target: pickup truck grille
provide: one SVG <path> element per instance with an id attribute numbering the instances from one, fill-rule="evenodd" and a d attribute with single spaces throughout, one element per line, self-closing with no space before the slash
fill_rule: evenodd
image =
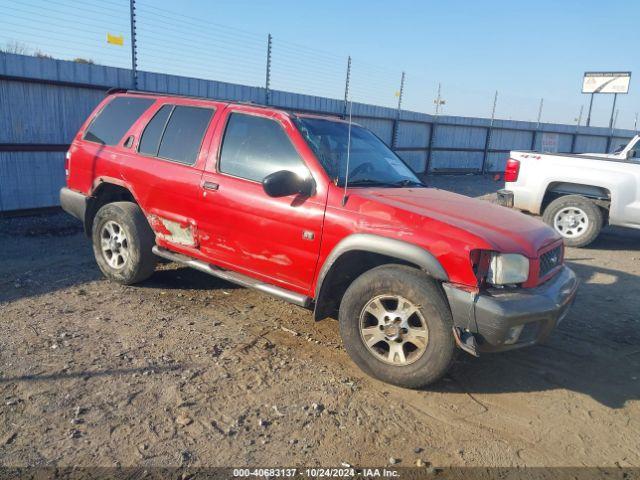
<path id="1" fill-rule="evenodd" d="M 562 260 L 562 245 L 560 245 L 546 252 L 540 256 L 539 278 L 541 279 L 547 275 L 552 270 L 561 264 Z"/>

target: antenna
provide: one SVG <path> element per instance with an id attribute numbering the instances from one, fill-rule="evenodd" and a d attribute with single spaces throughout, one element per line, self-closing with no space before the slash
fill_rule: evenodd
<path id="1" fill-rule="evenodd" d="M 348 139 L 347 146 L 347 151 L 346 168 L 345 177 L 344 192 L 342 202 L 342 206 L 346 205 L 347 197 L 347 193 L 349 172 L 350 154 L 351 138 L 352 116 L 352 101 L 350 101 L 349 104 Z"/>

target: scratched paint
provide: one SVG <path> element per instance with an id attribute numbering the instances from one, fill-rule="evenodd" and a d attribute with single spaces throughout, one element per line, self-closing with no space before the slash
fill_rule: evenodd
<path id="1" fill-rule="evenodd" d="M 194 233 L 194 229 L 192 225 L 188 224 L 183 224 L 155 215 L 149 215 L 148 218 L 153 230 L 155 231 L 157 236 L 169 242 L 176 244 L 193 247 L 197 247 L 197 242 Z"/>

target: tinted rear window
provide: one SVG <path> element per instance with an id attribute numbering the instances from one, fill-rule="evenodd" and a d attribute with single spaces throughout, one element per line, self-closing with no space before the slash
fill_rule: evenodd
<path id="1" fill-rule="evenodd" d="M 116 97 L 108 103 L 91 123 L 85 134 L 84 139 L 88 141 L 106 145 L 116 145 L 133 124 L 153 103 L 155 99 L 134 97 Z"/>
<path id="2" fill-rule="evenodd" d="M 158 152 L 160 140 L 173 106 L 174 105 L 164 105 L 153 117 L 146 127 L 142 135 L 139 148 L 140 153 L 156 156 Z"/>
<path id="3" fill-rule="evenodd" d="M 191 165 L 195 163 L 202 143 L 203 138 L 213 113 L 213 109 L 196 107 L 176 106 L 173 110 L 162 136 L 160 147 L 158 152 L 158 156 L 164 158 Z"/>

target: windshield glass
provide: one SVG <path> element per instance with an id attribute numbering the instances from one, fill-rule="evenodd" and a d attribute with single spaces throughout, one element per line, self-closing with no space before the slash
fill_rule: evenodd
<path id="1" fill-rule="evenodd" d="M 377 137 L 366 129 L 356 125 L 351 126 L 351 149 L 349 163 L 349 175 L 348 182 L 349 186 L 365 186 L 369 185 L 399 187 L 406 186 L 419 186 L 423 184 L 403 161 Z M 347 123 L 322 119 L 298 117 L 294 121 L 330 177 L 340 186 L 344 186 L 346 171 L 348 136 L 349 127 Z"/>

